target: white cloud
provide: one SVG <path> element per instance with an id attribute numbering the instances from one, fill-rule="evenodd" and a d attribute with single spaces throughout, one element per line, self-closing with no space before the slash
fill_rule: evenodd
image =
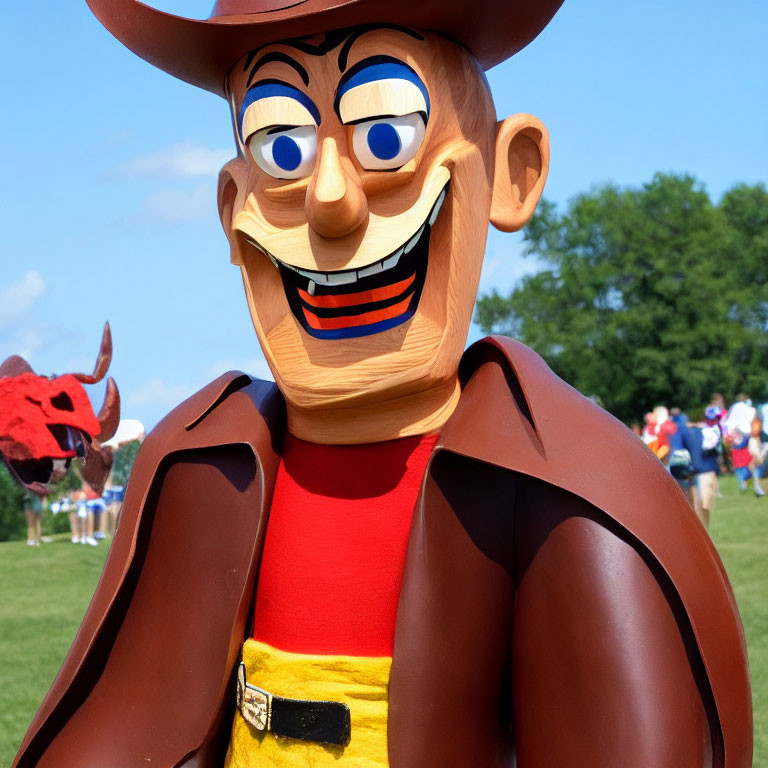
<path id="1" fill-rule="evenodd" d="M 232 370 L 239 370 L 256 378 L 272 381 L 273 377 L 264 357 L 262 355 L 248 359 L 240 359 L 226 358 L 205 366 L 201 374 L 206 382 L 214 379 L 226 372 Z"/>
<path id="2" fill-rule="evenodd" d="M 160 379 L 149 379 L 141 386 L 129 394 L 126 399 L 126 403 L 136 407 L 151 406 L 163 409 L 174 407 L 194 393 L 194 389 L 185 385 L 168 385 Z"/>
<path id="3" fill-rule="evenodd" d="M 231 150 L 210 148 L 199 144 L 185 142 L 173 144 L 154 153 L 138 156 L 118 167 L 112 172 L 111 176 L 122 178 L 195 178 L 216 176 L 223 165 L 230 160 L 233 154 Z"/>
<path id="4" fill-rule="evenodd" d="M 21 282 L 10 285 L 0 293 L 0 326 L 7 324 L 29 310 L 39 298 L 45 294 L 46 286 L 40 274 L 34 270 L 29 270 L 24 276 Z"/>
<path id="5" fill-rule="evenodd" d="M 14 337 L 14 353 L 24 358 L 28 362 L 32 362 L 35 352 L 43 346 L 43 339 L 39 332 L 32 329 L 21 332 Z"/>
<path id="6" fill-rule="evenodd" d="M 165 189 L 153 194 L 146 198 L 139 212 L 135 218 L 126 222 L 130 225 L 137 223 L 154 226 L 178 225 L 196 219 L 209 216 L 215 207 L 215 194 L 207 185 L 198 185 L 190 189 Z"/>

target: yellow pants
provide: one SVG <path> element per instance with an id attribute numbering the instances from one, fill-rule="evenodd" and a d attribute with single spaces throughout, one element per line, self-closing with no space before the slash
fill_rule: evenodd
<path id="1" fill-rule="evenodd" d="M 271 733 L 260 733 L 246 722 L 238 710 L 235 715 L 224 768 L 388 768 L 387 735 L 388 683 L 392 658 L 372 658 L 345 656 L 321 656 L 283 652 L 263 643 L 248 639 L 243 648 L 243 658 L 248 682 L 281 697 L 341 702 L 349 705 L 351 720 L 351 739 L 347 746 L 325 745 L 277 736 Z"/>

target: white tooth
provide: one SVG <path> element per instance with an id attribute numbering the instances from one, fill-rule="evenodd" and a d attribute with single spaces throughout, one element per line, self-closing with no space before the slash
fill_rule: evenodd
<path id="1" fill-rule="evenodd" d="M 343 272 L 333 272 L 327 273 L 328 285 L 343 285 L 355 282 L 357 278 L 355 271 L 345 271 Z"/>
<path id="2" fill-rule="evenodd" d="M 316 285 L 314 281 L 310 280 L 308 286 L 308 292 L 310 296 L 314 296 L 315 294 Z"/>
<path id="3" fill-rule="evenodd" d="M 436 203 L 428 221 L 428 225 L 431 227 L 434 223 L 438 215 L 446 196 L 446 192 L 444 188 Z"/>
<path id="4" fill-rule="evenodd" d="M 381 261 L 380 261 L 366 267 L 357 271 L 358 278 L 362 278 L 376 274 L 384 270 L 384 267 Z"/>
<path id="5" fill-rule="evenodd" d="M 276 269 L 279 269 L 279 265 L 276 259 L 272 254 L 268 253 L 266 254 L 273 265 Z"/>
<path id="6" fill-rule="evenodd" d="M 322 284 L 328 284 L 328 274 L 320 272 L 316 272 L 311 274 L 311 278 L 315 283 Z"/>
<path id="7" fill-rule="evenodd" d="M 404 251 L 401 247 L 397 252 L 383 260 L 383 269 L 386 270 L 395 267 Z"/>
<path id="8" fill-rule="evenodd" d="M 313 280 L 317 274 L 316 272 L 310 272 L 305 270 L 299 269 L 294 270 L 296 271 L 301 275 L 308 278 L 308 279 Z"/>
<path id="9" fill-rule="evenodd" d="M 413 249 L 419 240 L 424 230 L 424 226 L 411 238 L 411 240 L 404 246 L 404 253 L 407 254 Z"/>

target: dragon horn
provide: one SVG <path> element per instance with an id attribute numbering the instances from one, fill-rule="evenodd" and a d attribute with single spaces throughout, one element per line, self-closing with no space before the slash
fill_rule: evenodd
<path id="1" fill-rule="evenodd" d="M 101 429 L 97 437 L 99 441 L 103 443 L 113 437 L 117 430 L 120 420 L 120 395 L 116 384 L 113 378 L 109 377 L 107 381 L 104 401 L 97 418 L 99 424 Z"/>
<path id="2" fill-rule="evenodd" d="M 112 356 L 112 340 L 110 327 L 108 321 L 105 324 L 98 357 L 92 375 L 77 373 L 72 375 L 83 384 L 95 384 L 103 379 L 110 365 Z"/>
<path id="3" fill-rule="evenodd" d="M 5 359 L 0 366 L 0 378 L 16 376 L 25 373 L 30 373 L 34 371 L 29 364 L 21 356 L 14 355 Z"/>

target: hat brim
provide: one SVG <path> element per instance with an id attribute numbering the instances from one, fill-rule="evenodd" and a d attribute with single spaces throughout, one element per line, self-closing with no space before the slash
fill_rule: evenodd
<path id="1" fill-rule="evenodd" d="M 177 78 L 223 96 L 227 74 L 236 61 L 258 47 L 280 40 L 369 23 L 391 23 L 436 32 L 456 41 L 471 51 L 486 70 L 515 54 L 535 38 L 555 14 L 564 0 L 301 0 L 281 9 L 205 20 L 188 19 L 160 11 L 136 0 L 86 0 L 94 15 L 123 44 L 143 59 Z"/>

